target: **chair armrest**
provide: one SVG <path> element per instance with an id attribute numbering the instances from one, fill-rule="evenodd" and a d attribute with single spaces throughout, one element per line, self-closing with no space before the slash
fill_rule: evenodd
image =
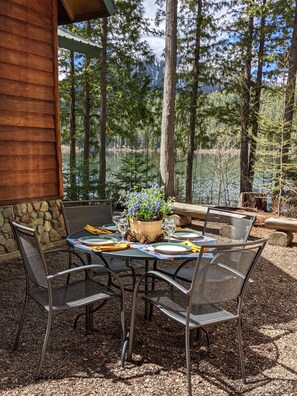
<path id="1" fill-rule="evenodd" d="M 162 280 L 176 288 L 180 291 L 185 294 L 189 294 L 189 290 L 184 287 L 179 283 L 177 282 L 171 277 L 158 271 L 157 271 L 152 270 L 147 272 L 146 276 L 150 276 L 158 278 Z"/>
<path id="2" fill-rule="evenodd" d="M 86 271 L 90 269 L 102 268 L 102 269 L 106 270 L 106 267 L 103 265 L 94 264 L 90 265 L 84 265 L 80 267 L 77 267 L 69 269 L 53 274 L 47 276 L 47 279 L 50 280 L 60 276 L 63 276 L 74 272 L 81 271 Z"/>

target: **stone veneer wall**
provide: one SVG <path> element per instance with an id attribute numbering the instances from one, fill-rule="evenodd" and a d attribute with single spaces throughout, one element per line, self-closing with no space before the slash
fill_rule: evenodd
<path id="1" fill-rule="evenodd" d="M 0 207 L 0 256 L 9 253 L 15 252 L 17 249 L 12 230 L 9 221 L 10 217 L 16 221 L 29 227 L 36 228 L 40 241 L 45 247 L 62 239 L 66 234 L 64 223 L 64 219 L 61 212 L 60 200 L 52 200 L 47 201 L 28 203 L 23 203 Z"/>

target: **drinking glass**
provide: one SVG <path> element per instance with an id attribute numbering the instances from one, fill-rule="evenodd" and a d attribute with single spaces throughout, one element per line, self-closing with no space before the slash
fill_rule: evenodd
<path id="1" fill-rule="evenodd" d="M 126 233 L 128 229 L 129 224 L 127 218 L 123 217 L 122 217 L 118 220 L 117 225 L 117 227 L 122 237 L 122 241 L 124 241 L 124 236 Z"/>
<path id="2" fill-rule="evenodd" d="M 170 219 L 165 219 L 164 224 L 164 228 L 166 233 L 168 237 L 168 242 L 170 242 L 171 236 L 172 236 L 174 232 L 176 227 L 175 224 L 174 220 L 169 218 Z"/>
<path id="3" fill-rule="evenodd" d="M 116 228 L 118 228 L 118 223 L 121 218 L 121 215 L 113 215 L 112 218 L 113 223 L 115 224 Z"/>

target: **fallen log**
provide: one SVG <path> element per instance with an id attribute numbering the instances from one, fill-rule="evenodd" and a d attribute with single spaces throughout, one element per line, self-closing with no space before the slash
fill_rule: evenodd
<path id="1" fill-rule="evenodd" d="M 206 216 L 207 212 L 208 206 L 204 206 L 193 204 L 188 204 L 184 203 L 174 202 L 173 204 L 172 211 L 177 214 L 190 217 L 192 218 L 196 218 L 204 220 Z"/>
<path id="2" fill-rule="evenodd" d="M 269 229 L 273 229 L 285 231 L 297 232 L 297 219 L 287 218 L 283 218 L 269 217 L 265 222 L 265 227 Z"/>

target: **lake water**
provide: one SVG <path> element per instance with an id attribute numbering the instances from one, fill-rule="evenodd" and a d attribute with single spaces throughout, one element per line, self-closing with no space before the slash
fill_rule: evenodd
<path id="1" fill-rule="evenodd" d="M 239 198 L 239 159 L 238 152 L 234 151 L 227 152 L 215 151 L 206 151 L 195 153 L 193 176 L 193 203 L 210 204 L 226 206 L 236 206 Z M 107 191 L 109 196 L 128 188 L 129 189 L 131 185 L 149 182 L 158 182 L 159 152 L 152 151 L 146 152 L 130 152 L 117 150 L 119 151 L 107 151 Z M 175 179 L 176 201 L 185 201 L 185 185 L 184 181 L 185 155 L 180 153 L 175 160 L 176 165 L 175 170 Z M 94 158 L 90 158 L 90 191 L 89 198 L 96 197 L 96 193 L 98 184 L 98 161 Z M 69 187 L 69 153 L 63 153 L 63 170 L 65 191 L 66 195 Z M 78 155 L 77 168 L 77 182 L 79 186 L 79 191 L 82 190 L 82 165 L 80 157 Z"/>

